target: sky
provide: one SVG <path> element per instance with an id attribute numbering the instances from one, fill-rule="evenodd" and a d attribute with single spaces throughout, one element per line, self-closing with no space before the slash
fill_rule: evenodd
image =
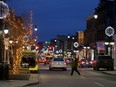
<path id="1" fill-rule="evenodd" d="M 38 36 L 38 40 L 39 42 L 46 41 L 50 41 L 52 39 L 56 38 L 57 35 L 68 35 L 70 33 L 71 35 L 75 35 L 76 33 L 76 32 L 85 30 L 86 28 L 86 18 L 94 13 L 96 7 L 98 6 L 99 0 L 7 0 L 8 5 L 13 9 L 17 16 L 21 16 L 23 14 L 28 14 L 31 10 L 33 13 L 33 24 L 37 26 L 38 30 L 39 31 L 33 33 Z"/>

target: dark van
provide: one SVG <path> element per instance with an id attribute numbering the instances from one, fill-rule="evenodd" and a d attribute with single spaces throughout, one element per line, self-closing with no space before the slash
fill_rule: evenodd
<path id="1" fill-rule="evenodd" d="M 113 57 L 106 55 L 98 55 L 95 59 L 93 65 L 93 69 L 95 70 L 99 70 L 99 68 L 104 68 L 108 70 L 114 70 L 114 59 L 111 58 Z"/>

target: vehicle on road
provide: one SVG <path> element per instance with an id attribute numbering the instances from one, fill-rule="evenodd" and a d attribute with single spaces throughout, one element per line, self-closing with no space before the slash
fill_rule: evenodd
<path id="1" fill-rule="evenodd" d="M 52 59 L 49 64 L 49 70 L 57 69 L 61 69 L 66 71 L 67 69 L 67 65 L 64 59 L 62 58 L 52 58 Z"/>
<path id="2" fill-rule="evenodd" d="M 44 65 L 45 65 L 49 64 L 51 60 L 53 57 L 51 56 L 46 56 L 44 63 Z"/>
<path id="3" fill-rule="evenodd" d="M 93 65 L 93 69 L 95 70 L 99 70 L 100 68 L 104 68 L 108 70 L 114 70 L 114 59 L 111 58 L 113 57 L 106 55 L 98 55 L 95 59 Z"/>
<path id="4" fill-rule="evenodd" d="M 79 62 L 79 67 L 82 68 L 92 68 L 93 64 L 93 61 L 92 60 L 88 60 L 83 58 L 83 60 L 82 58 Z"/>
<path id="5" fill-rule="evenodd" d="M 72 62 L 72 58 L 65 58 L 65 61 L 67 65 L 71 63 L 69 62 Z"/>

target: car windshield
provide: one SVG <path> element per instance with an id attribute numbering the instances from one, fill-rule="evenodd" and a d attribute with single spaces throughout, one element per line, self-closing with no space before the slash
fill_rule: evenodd
<path id="1" fill-rule="evenodd" d="M 54 61 L 64 61 L 63 58 L 54 58 Z"/>

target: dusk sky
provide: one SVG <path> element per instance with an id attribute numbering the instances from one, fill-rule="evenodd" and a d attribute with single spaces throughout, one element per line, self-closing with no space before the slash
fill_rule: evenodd
<path id="1" fill-rule="evenodd" d="M 37 25 L 38 31 L 37 30 L 36 35 L 38 35 L 38 40 L 39 42 L 44 41 L 48 41 L 56 37 L 56 35 L 64 35 L 73 34 L 75 35 L 77 31 L 81 31 L 86 29 L 86 18 L 91 15 L 93 14 L 95 8 L 98 6 L 99 0 L 9 0 L 8 3 L 8 4 L 15 12 L 17 16 L 21 16 L 23 14 L 28 14 L 30 10 L 31 11 L 33 12 L 33 24 L 36 25 Z"/>

